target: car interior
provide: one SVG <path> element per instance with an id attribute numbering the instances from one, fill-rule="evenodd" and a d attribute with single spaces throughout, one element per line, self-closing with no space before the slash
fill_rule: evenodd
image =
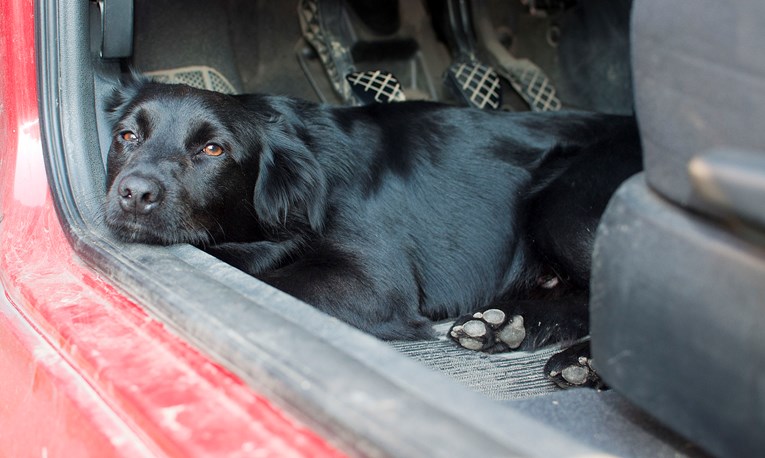
<path id="1" fill-rule="evenodd" d="M 758 1 L 562 0 L 308 0 L 282 1 L 124 0 L 80 2 L 37 1 L 38 73 L 42 132 L 53 196 L 72 243 L 82 259 L 173 331 L 353 455 L 391 456 L 492 456 L 602 453 L 623 456 L 753 456 L 765 443 L 765 285 L 765 130 L 756 128 L 757 119 L 765 119 L 765 59 L 759 45 L 765 38 L 765 5 Z M 609 389 L 561 389 L 545 376 L 543 366 L 557 346 L 530 352 L 483 354 L 455 346 L 446 336 L 450 322 L 434 323 L 438 340 L 384 342 L 369 336 L 249 276 L 190 245 L 152 246 L 115 241 L 101 220 L 106 158 L 111 134 L 101 103 L 117 79 L 134 69 L 160 82 L 181 83 L 220 92 L 284 94 L 327 104 L 395 103 L 401 100 L 430 100 L 478 108 L 515 111 L 584 110 L 638 116 L 646 171 L 628 180 L 611 200 L 598 232 L 592 266 L 590 318 L 593 359 Z"/>

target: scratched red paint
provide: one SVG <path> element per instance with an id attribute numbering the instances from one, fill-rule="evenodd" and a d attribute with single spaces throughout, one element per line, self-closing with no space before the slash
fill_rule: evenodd
<path id="1" fill-rule="evenodd" d="M 117 456 L 146 457 L 161 454 L 158 450 L 153 450 L 120 418 L 105 403 L 76 373 L 54 348 L 45 341 L 20 315 L 9 310 L 7 305 L 0 305 L 0 365 L 2 372 L 0 385 L 0 455 L 6 457 L 43 456 L 53 457 L 58 456 Z"/>
<path id="2" fill-rule="evenodd" d="M 0 43 L 0 165 L 0 276 L 7 298 L 19 314 L 14 320 L 0 313 L 1 372 L 0 431 L 14 434 L 0 434 L 0 450 L 13 451 L 16 456 L 133 456 L 151 454 L 174 456 L 343 456 L 316 433 L 282 411 L 230 373 L 168 331 L 81 262 L 68 243 L 56 215 L 48 188 L 43 163 L 37 112 L 32 1 L 1 0 L 0 13 L 4 36 Z M 22 405 L 14 392 L 27 397 Z"/>

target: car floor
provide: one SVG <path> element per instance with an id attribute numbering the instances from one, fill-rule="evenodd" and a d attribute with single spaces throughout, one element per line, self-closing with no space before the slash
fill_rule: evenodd
<path id="1" fill-rule="evenodd" d="M 225 2 L 154 0 L 137 0 L 135 7 L 135 35 L 133 65 L 141 71 L 148 72 L 200 65 L 212 68 L 223 74 L 237 92 L 259 92 L 285 94 L 316 101 L 320 99 L 309 82 L 296 56 L 301 53 L 311 58 L 305 47 L 297 17 L 297 2 L 253 2 L 230 0 Z M 541 368 L 555 349 L 544 349 L 536 352 L 487 355 L 460 348 L 446 338 L 447 322 L 434 326 L 441 338 L 431 341 L 390 343 L 401 353 L 456 380 L 468 388 L 553 426 L 606 453 L 622 456 L 703 456 L 702 452 L 660 425 L 613 391 L 599 392 L 587 389 L 561 390 L 545 378 Z M 513 40 L 510 51 L 518 56 L 532 58 L 555 82 L 565 106 L 621 113 L 632 112 L 628 49 L 624 28 L 598 25 L 609 20 L 605 16 L 578 9 L 568 16 L 539 18 L 518 14 L 519 3 L 491 1 L 497 12 L 494 21 L 505 22 L 521 37 Z M 433 30 L 420 30 L 429 45 L 422 51 L 432 53 L 431 64 L 435 82 L 440 85 L 440 77 L 449 62 L 449 52 L 445 47 L 432 44 Z M 609 58 L 602 62 L 586 45 L 591 39 L 614 44 L 604 54 Z M 550 44 L 547 39 L 551 26 L 574 38 Z M 321 81 L 323 75 L 314 75 L 320 90 L 331 94 L 330 84 Z M 561 50 L 582 56 L 576 63 L 562 57 Z M 624 21 L 626 17 L 617 15 L 617 20 Z"/>
<path id="2" fill-rule="evenodd" d="M 634 457 L 679 457 L 683 456 L 696 457 L 704 457 L 709 456 L 695 445 L 664 427 L 651 417 L 630 403 L 616 392 L 610 390 L 599 392 L 591 389 L 579 388 L 565 391 L 559 391 L 523 399 L 504 401 L 503 403 L 534 418 L 541 419 L 548 425 L 566 433 L 595 449 L 615 456 Z"/>

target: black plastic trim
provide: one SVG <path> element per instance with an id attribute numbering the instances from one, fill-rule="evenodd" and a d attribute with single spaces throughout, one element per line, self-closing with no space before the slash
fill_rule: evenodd
<path id="1" fill-rule="evenodd" d="M 133 39 L 134 28 L 133 25 L 134 9 L 133 0 L 111 0 L 107 1 L 99 0 L 98 5 L 100 10 L 101 28 L 101 48 L 100 50 L 102 58 L 125 58 L 132 55 Z"/>

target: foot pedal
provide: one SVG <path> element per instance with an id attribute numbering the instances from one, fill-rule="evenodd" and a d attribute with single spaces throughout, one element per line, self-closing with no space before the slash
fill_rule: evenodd
<path id="1" fill-rule="evenodd" d="M 372 103 L 388 103 L 406 100 L 402 84 L 391 72 L 379 70 L 357 71 L 352 57 L 350 48 L 356 37 L 343 0 L 300 0 L 298 7 L 299 18 L 304 40 L 308 42 L 316 53 L 333 89 L 343 102 L 352 105 Z M 310 81 L 312 78 L 307 68 L 302 67 Z M 312 84 L 322 100 L 324 99 L 314 82 Z M 413 60 L 412 67 L 417 63 Z"/>
<path id="2" fill-rule="evenodd" d="M 205 66 L 192 66 L 186 67 L 148 72 L 144 74 L 156 82 L 171 84 L 184 84 L 201 89 L 205 89 L 228 94 L 235 94 L 237 92 L 233 85 L 219 72 L 213 68 Z"/>
<path id="3" fill-rule="evenodd" d="M 529 105 L 532 111 L 557 111 L 561 109 L 562 105 L 556 94 L 556 89 L 544 72 L 532 62 L 526 59 L 505 58 L 498 67 L 498 71 L 504 78 L 508 80 L 513 88 Z"/>
<path id="4" fill-rule="evenodd" d="M 322 0 L 320 4 L 318 0 L 300 0 L 298 7 L 299 18 L 302 32 L 305 39 L 315 50 L 330 81 L 336 93 L 347 103 L 355 104 L 360 103 L 345 76 L 355 72 L 350 50 L 342 36 L 338 36 L 337 30 L 342 34 L 342 25 L 344 13 L 341 0 Z"/>
<path id="5" fill-rule="evenodd" d="M 556 94 L 555 88 L 549 79 L 540 68 L 528 59 L 519 59 L 510 54 L 500 42 L 489 18 L 489 12 L 484 1 L 472 2 L 476 35 L 488 53 L 487 57 L 500 76 L 507 80 L 533 111 L 556 111 L 561 109 L 562 105 Z"/>
<path id="6" fill-rule="evenodd" d="M 481 109 L 500 109 L 502 102 L 502 90 L 501 81 L 496 71 L 490 66 L 480 62 L 476 56 L 476 47 L 467 3 L 459 0 L 446 0 L 445 11 L 448 26 L 447 33 L 447 41 L 451 44 L 454 61 L 444 74 L 444 82 L 447 89 L 463 104 Z"/>
<path id="7" fill-rule="evenodd" d="M 401 84 L 395 76 L 389 72 L 382 71 L 355 72 L 346 76 L 347 81 L 356 97 L 364 104 L 375 103 L 386 103 L 404 101 L 406 98 L 401 88 Z"/>
<path id="8" fill-rule="evenodd" d="M 445 84 L 462 103 L 481 109 L 499 109 L 502 103 L 501 85 L 500 78 L 493 68 L 474 59 L 463 59 L 451 65 L 445 75 Z"/>

